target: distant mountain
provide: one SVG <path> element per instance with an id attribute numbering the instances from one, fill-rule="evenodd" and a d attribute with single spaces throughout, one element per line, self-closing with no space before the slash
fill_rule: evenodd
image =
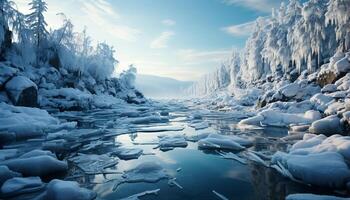
<path id="1" fill-rule="evenodd" d="M 136 88 L 142 92 L 147 98 L 160 99 L 173 99 L 184 98 L 185 90 L 190 87 L 193 83 L 194 82 L 186 81 L 180 81 L 172 78 L 150 75 L 138 74 L 136 80 Z"/>

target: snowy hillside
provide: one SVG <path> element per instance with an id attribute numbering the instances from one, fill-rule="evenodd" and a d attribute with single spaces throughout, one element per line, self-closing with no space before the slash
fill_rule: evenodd
<path id="1" fill-rule="evenodd" d="M 187 89 L 191 86 L 192 82 L 186 81 L 180 81 L 175 79 L 164 77 L 149 75 L 138 74 L 136 80 L 136 88 L 140 90 L 146 97 L 156 99 L 179 99 L 184 98 L 186 93 L 185 94 L 186 90 Z"/>
<path id="2" fill-rule="evenodd" d="M 313 73 L 319 71 L 322 65 L 328 63 L 331 57 L 337 52 L 346 52 L 350 46 L 350 23 L 349 12 L 350 8 L 349 1 L 345 0 L 310 0 L 303 4 L 296 0 L 292 0 L 287 4 L 281 4 L 280 8 L 273 11 L 270 17 L 258 18 L 255 23 L 255 28 L 253 32 L 246 43 L 246 47 L 240 52 L 233 52 L 232 56 L 226 61 L 213 73 L 209 74 L 202 78 L 198 83 L 194 84 L 190 92 L 195 95 L 202 95 L 209 94 L 218 89 L 228 86 L 232 89 L 237 87 L 242 88 L 258 85 L 263 81 L 270 81 L 280 79 L 285 79 L 292 82 L 300 75 L 304 73 Z"/>
<path id="3" fill-rule="evenodd" d="M 0 101 L 19 106 L 38 106 L 44 108 L 52 108 L 62 110 L 86 110 L 101 107 L 109 107 L 120 102 L 141 103 L 145 101 L 142 94 L 134 88 L 136 70 L 132 67 L 118 78 L 111 77 L 118 63 L 115 57 L 115 50 L 106 43 L 98 43 L 94 45 L 91 37 L 87 35 L 86 29 L 82 32 L 75 32 L 73 23 L 61 13 L 56 17 L 64 20 L 61 28 L 48 31 L 44 16 L 48 6 L 43 0 L 34 0 L 28 5 L 31 9 L 31 14 L 25 15 L 16 10 L 16 6 L 12 1 L 1 1 L 1 6 L 0 37 L 1 46 L 0 53 L 1 60 L 0 67 Z"/>

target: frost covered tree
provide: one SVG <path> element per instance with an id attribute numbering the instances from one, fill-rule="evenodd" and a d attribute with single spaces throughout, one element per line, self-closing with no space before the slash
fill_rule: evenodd
<path id="1" fill-rule="evenodd" d="M 348 0 L 330 0 L 329 2 L 327 11 L 325 15 L 326 15 L 326 24 L 331 24 L 335 25 L 336 37 L 337 40 L 339 44 L 340 50 L 344 51 L 350 49 L 350 1 Z"/>
<path id="2" fill-rule="evenodd" d="M 43 53 L 42 50 L 43 49 L 45 44 L 47 44 L 47 38 L 49 34 L 49 33 L 46 28 L 47 24 L 44 17 L 44 14 L 47 10 L 47 5 L 45 1 L 43 0 L 31 0 L 33 1 L 28 4 L 32 7 L 29 9 L 33 12 L 27 16 L 27 24 L 29 25 L 30 29 L 32 32 L 32 41 L 36 47 L 36 54 L 37 52 L 36 59 L 36 64 L 39 64 L 40 57 L 42 56 L 41 54 Z"/>
<path id="3" fill-rule="evenodd" d="M 1 57 L 4 57 L 3 53 L 5 50 L 5 49 L 9 48 L 12 42 L 12 33 L 9 28 L 9 24 L 13 22 L 17 13 L 13 6 L 14 6 L 14 2 L 10 0 L 0 0 L 0 41 L 1 47 L 0 51 Z"/>

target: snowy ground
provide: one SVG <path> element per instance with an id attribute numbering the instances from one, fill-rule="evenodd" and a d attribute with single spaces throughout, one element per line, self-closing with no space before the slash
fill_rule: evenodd
<path id="1" fill-rule="evenodd" d="M 330 137 L 307 134 L 303 136 L 288 135 L 287 128 L 271 127 L 241 127 L 237 124 L 241 119 L 252 116 L 253 111 L 240 110 L 221 112 L 208 110 L 193 102 L 179 102 L 152 103 L 141 105 L 124 104 L 107 110 L 103 109 L 84 112 L 63 112 L 51 113 L 51 118 L 47 112 L 36 109 L 15 108 L 1 105 L 6 112 L 0 120 L 12 120 L 12 126 L 1 125 L 2 134 L 9 138 L 0 151 L 0 172 L 1 198 L 8 199 L 76 199 L 76 195 L 84 199 L 144 199 L 226 199 L 283 199 L 288 195 L 302 193 L 311 193 L 320 195 L 345 196 L 347 182 L 350 177 L 350 171 L 346 163 L 350 157 L 349 152 L 350 147 L 348 138 L 339 136 Z M 300 195 L 291 195 L 288 199 L 300 199 Z M 331 159 L 332 164 L 322 163 Z M 324 175 L 332 171 L 330 176 Z M 68 195 L 62 196 L 62 191 Z"/>

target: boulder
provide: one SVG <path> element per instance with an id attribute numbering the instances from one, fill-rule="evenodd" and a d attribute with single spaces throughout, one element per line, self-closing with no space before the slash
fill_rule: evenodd
<path id="1" fill-rule="evenodd" d="M 317 134 L 323 134 L 329 136 L 335 134 L 341 134 L 343 131 L 343 124 L 342 126 L 340 119 L 335 115 L 333 115 L 313 122 L 310 128 L 310 132 Z"/>
<path id="2" fill-rule="evenodd" d="M 338 75 L 337 76 L 336 72 L 329 70 L 328 70 L 324 72 L 319 74 L 317 77 L 317 83 L 321 86 L 323 87 L 329 84 L 333 84 L 338 78 L 337 79 Z"/>
<path id="3" fill-rule="evenodd" d="M 36 84 L 29 79 L 23 76 L 18 76 L 14 77 L 6 83 L 5 87 L 8 94 L 14 105 L 18 106 L 35 107 L 37 106 L 38 98 L 38 89 Z"/>

